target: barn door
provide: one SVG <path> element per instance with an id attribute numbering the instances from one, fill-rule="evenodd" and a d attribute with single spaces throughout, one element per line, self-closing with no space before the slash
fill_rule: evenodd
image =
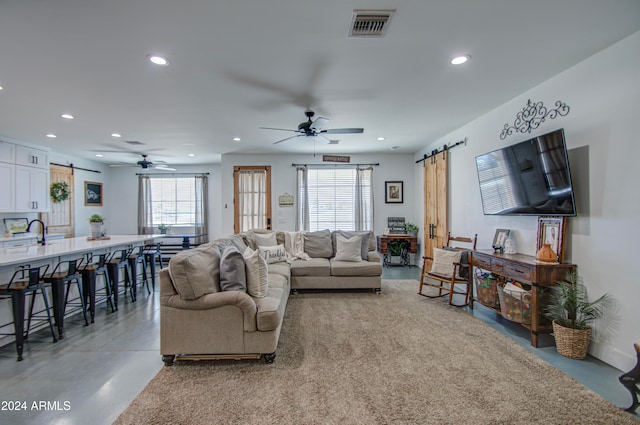
<path id="1" fill-rule="evenodd" d="M 433 248 L 440 248 L 445 245 L 448 229 L 448 152 L 445 151 L 424 160 L 424 198 L 425 204 L 424 209 L 425 213 L 424 230 L 424 256 L 433 257 Z"/>
<path id="2" fill-rule="evenodd" d="M 69 167 L 50 165 L 50 185 L 59 182 L 66 182 L 70 191 L 70 195 L 68 199 L 60 202 L 50 202 L 50 212 L 41 215 L 48 228 L 48 233 L 64 233 L 66 237 L 74 237 L 74 180 L 73 169 Z"/>

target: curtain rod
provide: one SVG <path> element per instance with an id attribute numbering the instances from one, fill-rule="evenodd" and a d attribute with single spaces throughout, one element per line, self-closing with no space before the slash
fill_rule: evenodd
<path id="1" fill-rule="evenodd" d="M 74 169 L 91 172 L 97 173 L 101 173 L 101 171 L 83 168 L 74 166 L 73 163 L 66 165 L 68 164 L 62 164 L 51 162 L 50 161 L 50 165 L 52 165 L 64 167 Z"/>
<path id="2" fill-rule="evenodd" d="M 300 166 L 306 166 L 304 167 L 311 166 L 322 166 L 326 167 L 337 166 L 377 166 L 381 165 L 379 163 L 357 164 L 346 163 L 326 164 L 298 164 L 294 163 L 291 165 L 295 167 Z"/>
<path id="3" fill-rule="evenodd" d="M 211 173 L 136 173 L 137 176 L 173 176 L 178 175 L 197 176 L 207 176 Z"/>

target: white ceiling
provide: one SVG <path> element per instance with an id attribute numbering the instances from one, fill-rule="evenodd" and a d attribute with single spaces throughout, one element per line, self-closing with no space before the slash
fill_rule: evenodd
<path id="1" fill-rule="evenodd" d="M 48 146 L 57 151 L 109 163 L 137 161 L 137 153 L 148 153 L 151 160 L 163 160 L 172 165 L 218 162 L 222 153 L 313 153 L 313 140 L 302 137 L 274 145 L 275 141 L 293 134 L 258 127 L 296 128 L 308 107 L 331 120 L 326 128 L 364 127 L 364 134 L 335 136 L 341 143 L 333 146 L 318 138 L 315 148 L 318 153 L 388 153 L 393 145 L 397 152 L 412 153 L 466 123 L 640 29 L 640 1 L 636 0 L 454 0 L 442 1 L 408 0 L 379 1 L 237 0 L 0 0 L 0 134 L 0 138 Z M 347 37 L 353 9 L 396 9 L 383 39 L 356 39 Z M 164 55 L 172 62 L 166 68 L 153 65 L 146 58 L 152 54 Z M 472 55 L 469 63 L 454 68 L 448 61 L 459 53 Z M 65 112 L 77 117 L 70 121 L 59 118 Z M 124 140 L 140 141 L 140 146 L 125 145 Z M 123 133 L 120 140 L 110 137 L 113 132 Z M 56 133 L 57 139 L 45 138 L 46 133 Z M 232 137 L 242 137 L 241 143 L 232 142 Z"/>

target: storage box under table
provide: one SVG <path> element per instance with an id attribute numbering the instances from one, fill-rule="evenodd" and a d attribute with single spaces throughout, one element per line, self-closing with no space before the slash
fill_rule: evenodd
<path id="1" fill-rule="evenodd" d="M 498 284 L 497 287 L 500 304 L 501 313 L 504 318 L 518 323 L 529 324 L 531 323 L 531 291 L 522 289 L 510 283 L 505 284 L 507 285 Z"/>

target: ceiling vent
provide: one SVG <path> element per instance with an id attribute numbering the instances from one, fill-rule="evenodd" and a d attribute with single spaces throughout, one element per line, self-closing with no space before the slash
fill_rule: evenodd
<path id="1" fill-rule="evenodd" d="M 363 10 L 357 9 L 353 11 L 353 16 L 349 33 L 349 37 L 354 38 L 380 38 L 384 36 L 391 18 L 395 10 Z"/>
<path id="2" fill-rule="evenodd" d="M 137 141 L 126 141 L 124 142 L 130 145 L 135 146 L 143 145 L 144 143 Z"/>

